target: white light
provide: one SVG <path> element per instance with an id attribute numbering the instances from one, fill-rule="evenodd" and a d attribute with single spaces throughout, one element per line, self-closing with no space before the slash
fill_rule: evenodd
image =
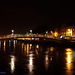
<path id="1" fill-rule="evenodd" d="M 10 35 L 14 35 L 14 30 L 12 30 L 12 34 Z"/>
<path id="2" fill-rule="evenodd" d="M 48 31 L 46 31 L 46 34 L 48 34 Z"/>
<path id="3" fill-rule="evenodd" d="M 14 32 L 14 30 L 11 31 Z"/>
<path id="4" fill-rule="evenodd" d="M 33 61 L 33 56 L 34 55 L 30 54 L 28 67 L 30 72 L 32 72 L 34 68 Z"/>
<path id="5" fill-rule="evenodd" d="M 62 36 L 59 37 L 62 38 Z"/>
<path id="6" fill-rule="evenodd" d="M 10 61 L 11 72 L 13 73 L 15 69 L 15 56 L 11 55 L 11 63 Z"/>
<path id="7" fill-rule="evenodd" d="M 32 33 L 32 30 L 30 30 L 30 33 Z"/>

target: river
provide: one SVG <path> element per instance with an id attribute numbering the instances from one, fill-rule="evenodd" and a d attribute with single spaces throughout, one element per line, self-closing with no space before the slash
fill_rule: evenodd
<path id="1" fill-rule="evenodd" d="M 44 45 L 40 44 L 34 44 L 30 43 L 32 44 L 27 43 L 19 42 L 16 40 L 10 40 L 6 41 L 4 40 L 0 40 L 0 74 L 15 75 L 71 75 L 75 74 L 75 48 L 68 48 L 56 46 L 54 46 L 43 44 Z"/>

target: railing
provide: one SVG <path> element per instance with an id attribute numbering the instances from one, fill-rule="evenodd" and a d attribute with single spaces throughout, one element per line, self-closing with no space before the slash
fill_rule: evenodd
<path id="1" fill-rule="evenodd" d="M 21 38 L 25 37 L 23 38 L 28 37 L 28 38 L 31 37 L 36 38 L 34 37 L 42 38 L 40 37 L 49 38 L 55 38 L 53 36 L 47 35 L 46 36 L 41 34 L 13 34 L 15 35 L 11 35 L 1 36 L 0 39 L 1 39 L 14 38 L 19 38 L 19 37 Z"/>

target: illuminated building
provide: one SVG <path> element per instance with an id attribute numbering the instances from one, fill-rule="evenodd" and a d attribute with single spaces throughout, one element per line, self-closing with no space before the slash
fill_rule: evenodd
<path id="1" fill-rule="evenodd" d="M 69 24 L 65 25 L 67 24 L 65 24 L 61 26 L 60 29 L 60 33 L 59 33 L 61 38 L 70 39 L 75 37 L 75 25 L 71 24 L 73 25 Z"/>

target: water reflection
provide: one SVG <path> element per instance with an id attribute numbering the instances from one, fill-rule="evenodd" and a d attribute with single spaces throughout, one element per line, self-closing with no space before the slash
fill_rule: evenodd
<path id="1" fill-rule="evenodd" d="M 10 68 L 11 66 L 11 73 L 13 73 L 15 69 L 15 59 L 16 61 L 15 56 L 11 55 L 10 58 L 11 56 Z"/>
<path id="2" fill-rule="evenodd" d="M 29 61 L 28 68 L 30 72 L 33 72 L 34 67 L 33 62 L 33 54 L 29 54 Z"/>
<path id="3" fill-rule="evenodd" d="M 1 40 L 0 42 L 0 49 L 1 47 Z"/>
<path id="4" fill-rule="evenodd" d="M 32 47 L 32 44 L 30 44 L 30 51 Z"/>
<path id="5" fill-rule="evenodd" d="M 13 40 L 14 49 L 15 51 L 16 44 L 16 40 Z"/>
<path id="6" fill-rule="evenodd" d="M 15 40 L 14 43 L 12 40 L 8 41 L 2 41 L 4 40 L 0 41 L 0 47 L 1 45 L 0 54 L 0 67 L 3 69 L 7 70 L 9 73 L 11 70 L 12 75 L 15 71 L 15 73 L 20 72 L 18 73 L 23 73 L 22 75 L 25 73 L 26 75 L 26 73 L 30 75 L 32 74 L 32 75 L 39 72 L 41 73 L 41 75 L 44 73 L 47 74 L 44 72 L 47 72 L 52 75 L 58 74 L 59 75 L 71 75 L 73 74 L 75 63 L 74 65 L 75 59 L 74 60 L 75 56 L 75 52 L 74 54 L 75 51 L 70 48 L 62 48 L 62 49 L 61 51 L 60 47 L 54 47 L 36 44 L 37 45 L 33 44 L 26 44 L 25 42 L 23 43 L 19 42 L 21 43 L 17 42 L 17 45 Z M 8 67 L 9 66 L 5 67 L 6 64 L 7 66 L 10 62 L 10 68 Z M 5 47 L 7 52 L 5 53 L 4 54 L 5 49 Z M 12 46 L 9 48 L 11 49 L 10 51 L 8 46 Z M 16 63 L 16 59 L 18 59 L 17 61 Z"/>
<path id="7" fill-rule="evenodd" d="M 9 49 L 11 49 L 11 40 L 9 40 Z"/>
<path id="8" fill-rule="evenodd" d="M 5 40 L 4 43 L 4 51 L 5 53 L 6 42 Z"/>
<path id="9" fill-rule="evenodd" d="M 54 47 L 50 47 L 50 51 L 53 51 L 54 49 Z"/>
<path id="10" fill-rule="evenodd" d="M 23 55 L 24 43 L 22 43 L 22 55 Z"/>
<path id="11" fill-rule="evenodd" d="M 39 53 L 39 45 L 36 45 L 36 54 L 38 57 Z"/>
<path id="12" fill-rule="evenodd" d="M 49 46 L 45 52 L 45 66 L 47 71 L 47 68 L 48 70 L 49 64 L 52 60 L 52 53 L 54 49 L 54 47 L 50 47 L 49 49 Z"/>
<path id="13" fill-rule="evenodd" d="M 48 55 L 45 55 L 45 63 L 46 69 L 48 69 L 49 63 Z"/>
<path id="14" fill-rule="evenodd" d="M 67 48 L 66 51 L 66 64 L 67 72 L 71 75 L 72 75 L 73 64 L 72 63 L 72 49 L 71 48 Z"/>
<path id="15" fill-rule="evenodd" d="M 27 56 L 29 53 L 29 44 L 27 44 Z"/>
<path id="16" fill-rule="evenodd" d="M 36 48 L 39 49 L 39 45 L 36 45 Z"/>

